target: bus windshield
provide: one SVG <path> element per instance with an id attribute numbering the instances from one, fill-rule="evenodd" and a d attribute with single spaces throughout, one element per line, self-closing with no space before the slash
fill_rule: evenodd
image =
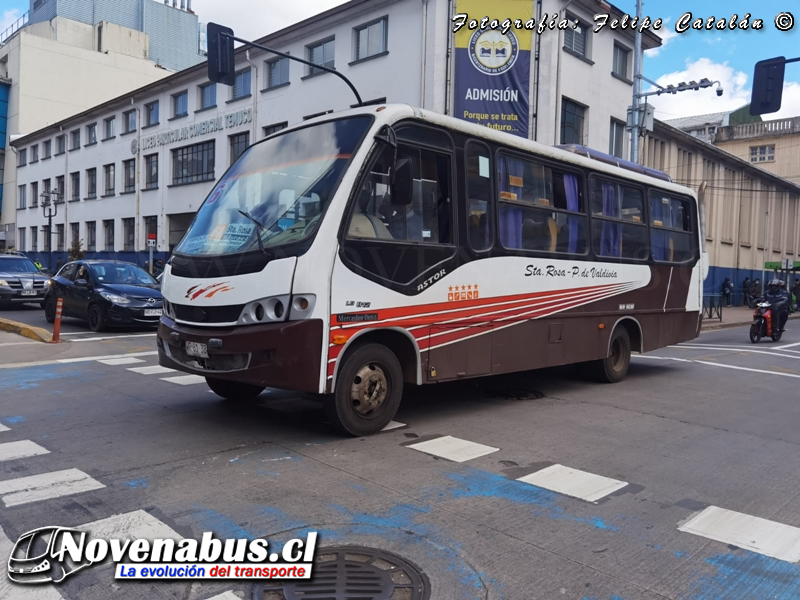
<path id="1" fill-rule="evenodd" d="M 258 235 L 264 248 L 272 248 L 300 241 L 312 234 L 324 209 L 334 194 L 338 181 L 371 124 L 372 116 L 358 116 L 319 124 L 283 134 L 250 147 L 219 181 L 199 210 L 176 252 L 187 255 L 229 255 L 259 250 Z"/>

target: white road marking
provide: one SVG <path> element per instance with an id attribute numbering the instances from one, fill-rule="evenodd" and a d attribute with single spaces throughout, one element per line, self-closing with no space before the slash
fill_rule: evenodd
<path id="1" fill-rule="evenodd" d="M 165 367 L 158 365 L 153 366 L 149 366 L 129 368 L 127 370 L 138 374 L 149 375 L 160 374 L 164 374 L 168 373 L 175 372 L 175 370 Z"/>
<path id="2" fill-rule="evenodd" d="M 800 342 L 796 342 L 798 343 L 794 343 L 778 347 L 774 348 L 777 350 L 782 350 L 798 346 L 800 346 Z"/>
<path id="3" fill-rule="evenodd" d="M 617 480 L 564 466 L 558 463 L 517 479 L 519 481 L 590 502 L 596 502 L 606 496 L 627 486 L 627 482 Z"/>
<path id="4" fill-rule="evenodd" d="M 133 364 L 145 362 L 144 360 L 138 358 L 130 357 L 125 358 L 105 359 L 97 361 L 103 364 L 112 366 L 116 366 L 128 364 Z"/>
<path id="5" fill-rule="evenodd" d="M 10 429 L 10 428 L 6 426 L 1 423 L 0 424 L 0 432 L 7 431 L 11 430 Z"/>
<path id="6" fill-rule="evenodd" d="M 492 447 L 449 436 L 444 436 L 435 439 L 410 445 L 408 447 L 424 453 L 444 458 L 461 463 L 472 459 L 499 451 L 499 448 Z"/>
<path id="7" fill-rule="evenodd" d="M 0 462 L 29 457 L 39 455 L 48 454 L 50 451 L 29 440 L 10 442 L 0 444 Z"/>
<path id="8" fill-rule="evenodd" d="M 4 557 L 0 562 L 0 598 L 6 599 L 25 600 L 63 600 L 64 597 L 51 585 L 33 585 L 25 586 L 12 583 L 7 576 L 7 557 L 10 557 L 14 543 L 7 536 L 1 526 L 0 529 L 0 557 Z"/>
<path id="9" fill-rule="evenodd" d="M 705 365 L 751 372 L 787 377 L 796 378 L 800 378 L 800 375 L 787 373 L 742 367 L 704 361 L 696 360 L 694 362 Z"/>
<path id="10" fill-rule="evenodd" d="M 402 423 L 394 421 L 389 421 L 391 422 L 380 431 L 390 431 L 401 427 L 405 427 L 407 425 L 404 423 Z"/>
<path id="11" fill-rule="evenodd" d="M 19 478 L 0 482 L 0 496 L 6 507 L 10 507 L 37 501 L 60 497 L 105 488 L 103 484 L 78 469 L 69 469 L 61 471 Z"/>
<path id="12" fill-rule="evenodd" d="M 155 337 L 155 333 L 150 334 L 144 334 L 122 335 L 111 336 L 97 337 L 81 338 L 72 340 L 74 342 L 101 341 L 111 340 L 116 339 L 131 338 L 150 337 Z"/>
<path id="13" fill-rule="evenodd" d="M 146 352 L 142 352 L 123 354 L 87 357 L 59 359 L 55 362 L 65 364 L 102 360 L 105 359 L 111 359 L 132 357 L 153 356 L 157 355 L 159 351 L 148 351 Z"/>
<path id="14" fill-rule="evenodd" d="M 192 385 L 201 383 L 205 383 L 205 378 L 201 376 L 197 375 L 182 375 L 184 376 L 179 376 L 163 378 L 160 380 L 181 385 Z"/>
<path id="15" fill-rule="evenodd" d="M 231 591 L 227 591 L 220 594 L 207 599 L 208 600 L 241 600 L 243 599 L 236 595 Z"/>
<path id="16" fill-rule="evenodd" d="M 632 355 L 631 358 L 641 358 L 653 360 L 669 360 L 678 362 L 682 362 L 689 363 L 694 361 L 688 359 L 684 359 L 673 357 L 650 356 L 648 355 Z"/>
<path id="17" fill-rule="evenodd" d="M 766 350 L 760 350 L 743 347 L 727 347 L 711 346 L 695 347 L 684 345 L 680 345 L 676 346 L 667 346 L 671 349 L 682 349 L 705 350 L 714 350 L 736 352 L 743 352 L 754 353 L 777 357 L 792 358 L 790 359 L 800 360 L 800 356 L 796 356 L 788 354 L 778 353 Z"/>
<path id="18" fill-rule="evenodd" d="M 39 344 L 42 342 L 33 341 L 31 342 L 18 342 L 4 343 L 0 344 L 0 347 L 12 346 L 27 345 L 32 345 Z"/>
<path id="19" fill-rule="evenodd" d="M 800 560 L 800 528 L 795 527 L 713 506 L 710 506 L 694 516 L 678 527 L 678 530 L 742 548 L 747 550 L 791 563 L 795 563 Z"/>

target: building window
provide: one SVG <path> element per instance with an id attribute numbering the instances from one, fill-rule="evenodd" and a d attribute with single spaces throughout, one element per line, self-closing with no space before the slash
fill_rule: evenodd
<path id="1" fill-rule="evenodd" d="M 47 140 L 42 143 L 42 160 L 51 158 L 51 148 L 52 144 L 51 140 Z"/>
<path id="2" fill-rule="evenodd" d="M 385 17 L 374 22 L 355 28 L 355 60 L 357 61 L 381 54 L 387 51 L 387 18 Z"/>
<path id="3" fill-rule="evenodd" d="M 263 127 L 264 136 L 267 137 L 284 129 L 288 126 L 288 122 L 281 122 L 283 123 L 278 123 L 266 126 Z"/>
<path id="4" fill-rule="evenodd" d="M 159 124 L 159 101 L 155 101 L 145 105 L 145 126 L 149 127 Z"/>
<path id="5" fill-rule="evenodd" d="M 143 218 L 145 237 L 147 240 L 149 235 L 153 235 L 157 237 L 158 232 L 157 229 L 157 216 L 148 216 Z"/>
<path id="6" fill-rule="evenodd" d="M 18 228 L 18 246 L 19 250 L 24 252 L 27 248 L 26 243 L 26 230 L 23 226 L 22 228 Z"/>
<path id="7" fill-rule="evenodd" d="M 135 159 L 131 159 L 123 161 L 124 181 L 124 192 L 134 192 L 136 188 L 136 184 L 135 177 L 136 173 L 135 168 Z"/>
<path id="8" fill-rule="evenodd" d="M 64 187 L 65 179 L 63 175 L 59 175 L 61 176 L 56 176 L 56 202 L 60 203 L 65 200 L 65 191 Z"/>
<path id="9" fill-rule="evenodd" d="M 25 166 L 27 163 L 27 149 L 20 149 L 18 153 L 18 158 L 17 165 L 18 167 Z"/>
<path id="10" fill-rule="evenodd" d="M 34 226 L 30 228 L 31 234 L 31 251 L 35 252 L 38 251 L 38 227 Z"/>
<path id="11" fill-rule="evenodd" d="M 750 162 L 754 163 L 761 162 L 773 162 L 775 159 L 775 145 L 764 145 L 760 146 L 750 146 Z"/>
<path id="12" fill-rule="evenodd" d="M 27 189 L 25 184 L 23 184 L 18 186 L 18 204 L 17 209 L 25 209 L 27 206 Z"/>
<path id="13" fill-rule="evenodd" d="M 70 150 L 76 150 L 80 148 L 80 130 L 75 130 L 70 133 L 71 141 Z"/>
<path id="14" fill-rule="evenodd" d="M 230 164 L 233 164 L 241 155 L 249 145 L 249 132 L 244 132 L 239 134 L 230 136 L 230 155 L 231 157 Z"/>
<path id="15" fill-rule="evenodd" d="M 307 46 L 307 61 L 330 68 L 334 68 L 335 58 L 335 39 L 330 39 L 313 45 Z M 309 67 L 308 76 L 324 73 L 326 71 L 313 67 Z"/>
<path id="16" fill-rule="evenodd" d="M 87 251 L 92 252 L 96 251 L 96 224 L 95 220 L 90 222 L 86 222 L 87 242 Z"/>
<path id="17" fill-rule="evenodd" d="M 80 232 L 79 223 L 75 222 L 70 224 L 70 244 L 77 244 L 80 240 Z"/>
<path id="18" fill-rule="evenodd" d="M 57 242 L 57 251 L 62 252 L 65 250 L 65 229 L 64 224 L 56 224 L 57 232 L 56 230 Z"/>
<path id="19" fill-rule="evenodd" d="M 289 83 L 289 59 L 281 57 L 266 62 L 267 76 L 267 89 L 279 87 Z"/>
<path id="20" fill-rule="evenodd" d="M 74 172 L 70 174 L 71 180 L 71 201 L 78 201 L 80 198 L 80 172 Z"/>
<path id="21" fill-rule="evenodd" d="M 96 172 L 96 168 L 92 168 L 86 170 L 87 178 L 87 199 L 95 199 L 97 190 Z"/>
<path id="22" fill-rule="evenodd" d="M 135 251 L 135 218 L 122 218 L 123 232 L 123 251 Z"/>
<path id="23" fill-rule="evenodd" d="M 30 195 L 31 200 L 29 204 L 30 208 L 38 208 L 38 182 L 30 182 L 31 190 L 31 197 Z"/>
<path id="24" fill-rule="evenodd" d="M 200 104 L 200 110 L 208 109 L 216 106 L 216 84 L 212 83 L 210 83 L 199 86 Z"/>
<path id="25" fill-rule="evenodd" d="M 145 189 L 156 189 L 158 186 L 158 154 L 154 154 L 145 156 Z"/>
<path id="26" fill-rule="evenodd" d="M 583 144 L 584 128 L 585 108 L 565 98 L 562 99 L 561 120 L 561 144 Z"/>
<path id="27" fill-rule="evenodd" d="M 115 117 L 111 117 L 104 120 L 104 139 L 110 139 L 115 137 Z"/>
<path id="28" fill-rule="evenodd" d="M 115 194 L 115 164 L 104 165 L 104 195 L 111 195 Z"/>
<path id="29" fill-rule="evenodd" d="M 51 187 L 51 181 L 49 178 L 42 181 L 43 185 L 43 190 L 42 195 L 46 197 L 43 200 L 43 204 L 49 204 L 51 199 L 50 197 Z"/>
<path id="30" fill-rule="evenodd" d="M 96 124 L 91 124 L 87 126 L 87 145 L 91 145 L 97 143 L 96 131 L 97 127 Z"/>
<path id="31" fill-rule="evenodd" d="M 35 144 L 30 147 L 30 163 L 33 163 L 38 162 L 39 158 L 39 149 L 38 144 Z"/>
<path id="32" fill-rule="evenodd" d="M 103 220 L 104 236 L 104 251 L 114 252 L 114 220 L 113 219 L 109 220 Z"/>
<path id="33" fill-rule="evenodd" d="M 614 119 L 611 119 L 609 145 L 609 153 L 618 158 L 624 158 L 623 154 L 624 148 L 625 124 Z"/>
<path id="34" fill-rule="evenodd" d="M 188 114 L 188 92 L 184 91 L 176 95 L 172 96 L 173 106 L 173 118 L 185 116 Z"/>
<path id="35" fill-rule="evenodd" d="M 136 131 L 137 124 L 136 123 L 136 110 L 134 109 L 123 113 L 124 121 L 125 128 L 124 133 L 130 133 Z"/>
<path id="36" fill-rule="evenodd" d="M 564 30 L 564 48 L 569 50 L 584 57 L 588 57 L 588 49 L 587 45 L 588 27 L 583 22 L 579 22 L 578 26 L 574 30 L 571 26 Z M 577 20 L 574 16 L 568 15 L 568 19 L 573 22 Z"/>
<path id="37" fill-rule="evenodd" d="M 56 137 L 56 155 L 64 154 L 66 150 L 66 136 L 63 134 Z"/>
<path id="38" fill-rule="evenodd" d="M 629 80 L 628 67 L 630 51 L 627 49 L 617 44 L 614 44 L 613 55 L 613 62 L 612 73 L 622 79 Z"/>
<path id="39" fill-rule="evenodd" d="M 232 89 L 232 99 L 235 100 L 247 97 L 251 95 L 251 69 L 249 68 L 237 73 L 236 72 L 234 85 Z"/>
<path id="40" fill-rule="evenodd" d="M 215 141 L 210 141 L 177 149 L 172 151 L 173 167 L 173 176 L 172 181 L 173 185 L 210 181 L 214 180 L 215 150 Z"/>

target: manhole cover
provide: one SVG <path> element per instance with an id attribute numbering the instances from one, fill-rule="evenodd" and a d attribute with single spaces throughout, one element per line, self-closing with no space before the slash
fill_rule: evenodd
<path id="1" fill-rule="evenodd" d="M 406 560 L 388 552 L 360 546 L 343 546 L 341 547 L 322 548 L 318 551 L 311 580 L 260 584 L 254 591 L 254 600 L 428 600 L 430 596 L 430 584 L 426 575 L 418 568 Z"/>

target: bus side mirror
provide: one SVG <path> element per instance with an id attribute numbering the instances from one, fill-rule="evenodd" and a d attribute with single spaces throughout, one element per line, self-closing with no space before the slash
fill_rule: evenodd
<path id="1" fill-rule="evenodd" d="M 411 166 L 411 159 L 404 158 L 396 161 L 392 174 L 391 191 L 391 204 L 397 206 L 407 206 L 412 204 L 413 194 L 413 176 Z"/>
<path id="2" fill-rule="evenodd" d="M 207 23 L 207 45 L 208 77 L 211 82 L 232 86 L 235 84 L 234 43 L 232 29 L 213 23 Z"/>
<path id="3" fill-rule="evenodd" d="M 785 56 L 759 61 L 755 66 L 750 107 L 750 115 L 755 116 L 777 112 L 781 109 L 786 60 Z"/>

